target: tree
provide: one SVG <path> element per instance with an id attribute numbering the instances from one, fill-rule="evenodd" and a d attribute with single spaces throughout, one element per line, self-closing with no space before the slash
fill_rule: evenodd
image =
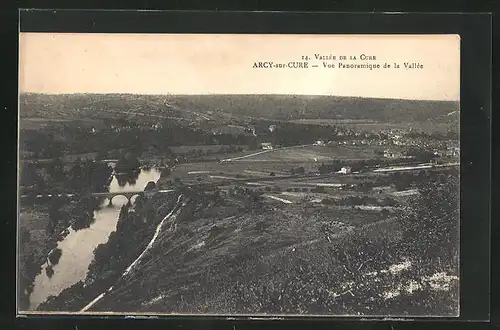
<path id="1" fill-rule="evenodd" d="M 106 150 L 102 150 L 102 149 L 97 152 L 96 159 L 100 160 L 107 159 L 108 157 L 108 152 Z"/>
<path id="2" fill-rule="evenodd" d="M 25 162 L 20 172 L 20 181 L 21 186 L 31 186 L 35 185 L 39 178 L 35 164 L 27 162 Z"/>
<path id="3" fill-rule="evenodd" d="M 383 205 L 381 206 L 389 206 L 394 207 L 392 206 L 397 206 L 397 202 L 394 198 L 388 197 L 387 197 L 383 199 L 381 204 Z"/>
<path id="4" fill-rule="evenodd" d="M 169 174 L 170 176 L 171 170 L 167 167 L 163 167 L 161 170 L 161 176 L 163 177 L 167 177 Z M 163 163 L 163 160 L 162 161 Z"/>
<path id="5" fill-rule="evenodd" d="M 144 191 L 154 190 L 156 187 L 156 183 L 153 181 L 149 181 L 144 189 Z"/>
<path id="6" fill-rule="evenodd" d="M 253 139 L 251 139 L 247 146 L 248 150 L 254 150 L 258 149 L 259 146 L 257 140 Z"/>
<path id="7" fill-rule="evenodd" d="M 54 271 L 52 267 L 51 266 L 48 266 L 45 268 L 46 274 L 50 279 L 54 274 Z"/>
<path id="8" fill-rule="evenodd" d="M 72 226 L 74 230 L 78 230 L 86 228 L 89 228 L 91 224 L 95 221 L 94 215 L 95 199 L 90 195 L 88 196 L 84 196 L 78 203 L 75 207 L 74 211 L 71 213 L 77 215 L 73 222 Z"/>
<path id="9" fill-rule="evenodd" d="M 51 233 L 55 229 L 62 218 L 62 215 L 60 211 L 60 207 L 61 207 L 58 201 L 55 201 L 58 199 L 54 200 L 50 206 L 49 210 L 49 214 L 50 230 Z"/>
<path id="10" fill-rule="evenodd" d="M 323 199 L 322 199 L 321 203 L 324 205 L 333 205 L 334 203 L 335 202 L 331 199 L 327 198 Z"/>
<path id="11" fill-rule="evenodd" d="M 57 158 L 49 163 L 47 169 L 48 174 L 50 175 L 53 181 L 57 182 L 61 182 L 66 181 L 66 174 L 64 168 L 64 164 L 61 159 Z"/>
<path id="12" fill-rule="evenodd" d="M 55 141 L 53 136 L 52 135 L 49 139 L 49 141 L 45 146 L 41 147 L 41 150 L 45 151 L 44 152 L 44 157 L 49 158 L 57 158 L 62 156 L 63 154 L 64 149 L 60 142 L 56 141 Z"/>
<path id="13" fill-rule="evenodd" d="M 418 160 L 421 161 L 429 161 L 437 157 L 431 152 L 423 148 L 410 147 L 406 152 L 406 156 L 413 157 Z"/>
<path id="14" fill-rule="evenodd" d="M 62 250 L 58 248 L 57 248 L 50 253 L 48 258 L 50 262 L 52 265 L 56 265 L 59 261 L 62 254 Z"/>
<path id="15" fill-rule="evenodd" d="M 140 168 L 140 163 L 136 155 L 135 155 L 131 153 L 127 153 L 127 154 L 119 159 L 115 166 L 115 171 L 118 172 L 124 172 L 126 173 L 136 171 Z"/>
<path id="16" fill-rule="evenodd" d="M 325 187 L 321 186 L 317 186 L 315 189 L 315 192 L 318 193 L 325 193 L 326 189 L 325 191 Z"/>
<path id="17" fill-rule="evenodd" d="M 20 238 L 21 244 L 25 244 L 29 242 L 31 239 L 31 235 L 30 231 L 26 228 L 25 227 L 21 227 L 20 232 Z"/>
<path id="18" fill-rule="evenodd" d="M 79 158 L 73 165 L 69 171 L 68 176 L 70 184 L 73 188 L 79 189 L 83 188 L 84 182 L 85 182 L 84 178 L 84 174 L 81 160 Z"/>

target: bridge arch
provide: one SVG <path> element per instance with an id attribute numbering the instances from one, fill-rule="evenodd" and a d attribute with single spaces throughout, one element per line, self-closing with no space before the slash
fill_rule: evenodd
<path id="1" fill-rule="evenodd" d="M 113 199 L 118 196 L 123 196 L 127 198 L 127 204 L 132 205 L 135 201 L 137 197 L 142 195 L 142 193 L 134 192 L 129 193 L 125 192 L 119 192 L 114 194 L 110 193 L 108 197 L 109 202 L 108 202 L 110 206 L 113 205 Z M 134 200 L 131 199 L 134 198 Z"/>
<path id="2" fill-rule="evenodd" d="M 135 194 L 131 196 L 130 196 L 129 200 L 131 204 L 134 204 L 137 198 L 138 197 L 142 194 Z"/>

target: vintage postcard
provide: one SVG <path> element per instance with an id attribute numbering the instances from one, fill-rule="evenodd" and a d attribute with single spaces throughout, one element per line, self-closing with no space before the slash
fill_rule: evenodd
<path id="1" fill-rule="evenodd" d="M 148 315 L 214 315 L 438 317 L 459 317 L 459 198 L 460 37 L 456 35 L 335 35 L 20 33 L 18 280 L 18 310 L 20 314 L 62 313 Z"/>

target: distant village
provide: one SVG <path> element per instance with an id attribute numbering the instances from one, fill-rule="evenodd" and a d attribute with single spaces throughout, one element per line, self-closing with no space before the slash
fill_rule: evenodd
<path id="1" fill-rule="evenodd" d="M 334 140 L 336 141 L 317 140 L 311 142 L 315 146 L 332 146 L 336 145 L 353 146 L 387 146 L 381 152 L 381 156 L 388 158 L 411 158 L 411 156 L 406 155 L 404 151 L 396 151 L 394 147 L 404 147 L 398 149 L 417 148 L 421 148 L 432 152 L 435 156 L 442 157 L 451 157 L 456 158 L 460 156 L 460 150 L 459 141 L 450 139 L 438 140 L 430 138 L 427 136 L 413 136 L 401 130 L 389 129 L 376 134 L 365 134 L 357 132 L 349 134 L 350 139 Z M 264 142 L 260 144 L 262 150 L 270 150 L 281 147 L 278 145 L 274 145 L 270 142 Z M 339 136 L 346 136 L 345 132 L 340 131 L 336 134 Z M 271 125 L 269 129 L 271 132 L 276 129 L 276 125 Z"/>

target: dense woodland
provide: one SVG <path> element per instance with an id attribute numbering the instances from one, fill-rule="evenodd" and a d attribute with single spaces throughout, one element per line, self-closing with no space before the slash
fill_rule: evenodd
<path id="1" fill-rule="evenodd" d="M 76 191 L 81 192 L 101 192 L 106 191 L 113 169 L 105 163 L 97 162 L 91 160 L 77 161 L 69 165 L 65 164 L 58 158 L 46 163 L 40 163 L 22 162 L 20 172 L 20 185 L 24 192 L 31 193 L 42 192 L 57 193 L 72 192 Z"/>

